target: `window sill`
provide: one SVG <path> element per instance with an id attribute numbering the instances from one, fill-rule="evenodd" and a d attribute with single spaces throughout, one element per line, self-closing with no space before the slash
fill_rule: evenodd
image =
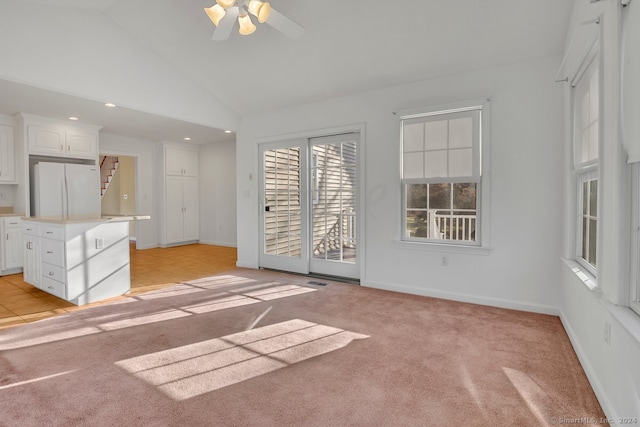
<path id="1" fill-rule="evenodd" d="M 463 245 L 446 244 L 423 242 L 418 242 L 398 240 L 394 240 L 392 244 L 401 249 L 405 249 L 421 251 L 440 252 L 455 253 L 464 254 L 481 255 L 485 256 L 490 254 L 492 248 L 488 247 Z"/>
<path id="2" fill-rule="evenodd" d="M 564 263 L 590 291 L 600 297 L 602 293 L 601 289 L 597 285 L 597 281 L 595 277 L 587 270 L 574 260 L 563 258 L 561 259 Z"/>

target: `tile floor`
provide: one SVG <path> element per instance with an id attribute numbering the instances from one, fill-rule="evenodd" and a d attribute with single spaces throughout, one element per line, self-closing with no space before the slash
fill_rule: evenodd
<path id="1" fill-rule="evenodd" d="M 185 281 L 216 274 L 234 269 L 237 257 L 236 248 L 195 244 L 169 248 L 158 248 L 136 251 L 135 246 L 131 246 L 131 295 L 139 294 Z M 27 323 L 101 304 L 115 299 L 112 299 L 79 307 L 40 290 L 23 281 L 23 274 L 0 276 L 0 329 Z"/>

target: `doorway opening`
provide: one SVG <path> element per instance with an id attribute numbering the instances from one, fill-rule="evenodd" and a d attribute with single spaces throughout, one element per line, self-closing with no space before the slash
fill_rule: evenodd
<path id="1" fill-rule="evenodd" d="M 119 155 L 100 154 L 100 160 L 101 182 L 101 194 L 102 198 L 101 207 L 101 212 L 103 216 L 116 215 L 134 215 L 137 211 L 136 188 L 136 157 Z M 136 221 L 130 221 L 130 241 L 135 242 L 137 239 Z"/>

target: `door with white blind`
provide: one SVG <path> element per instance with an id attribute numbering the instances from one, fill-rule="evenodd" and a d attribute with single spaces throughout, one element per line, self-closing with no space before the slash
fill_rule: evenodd
<path id="1" fill-rule="evenodd" d="M 261 242 L 260 267 L 270 268 L 306 274 L 313 273 L 350 278 L 359 278 L 359 264 L 356 236 L 358 221 L 357 196 L 358 174 L 358 133 L 261 145 L 261 207 L 262 215 L 260 227 Z"/>
<path id="2" fill-rule="evenodd" d="M 352 133 L 340 135 L 310 139 L 310 156 L 311 232 L 311 247 L 310 272 L 352 278 L 359 278 L 359 266 L 357 252 L 357 184 L 358 180 L 357 167 L 357 149 L 359 134 Z"/>
<path id="3" fill-rule="evenodd" d="M 307 186 L 307 146 L 309 142 L 305 139 L 261 146 L 261 187 L 262 191 L 260 208 L 262 212 L 260 227 L 261 240 L 260 267 L 269 268 L 305 274 L 309 273 L 308 219 Z"/>

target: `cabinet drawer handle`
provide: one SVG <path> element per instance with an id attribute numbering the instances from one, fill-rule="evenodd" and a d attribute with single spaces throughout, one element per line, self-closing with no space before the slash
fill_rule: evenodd
<path id="1" fill-rule="evenodd" d="M 8 224 L 12 225 L 16 225 L 19 223 L 17 222 L 11 222 Z"/>
<path id="2" fill-rule="evenodd" d="M 53 234 L 53 232 L 51 231 L 47 231 L 46 234 Z"/>
<path id="3" fill-rule="evenodd" d="M 54 289 L 54 287 L 53 286 L 49 286 L 46 288 L 50 289 Z"/>
<path id="4" fill-rule="evenodd" d="M 53 251 L 46 251 L 47 254 L 53 254 Z"/>
<path id="5" fill-rule="evenodd" d="M 52 272 L 49 272 L 48 275 L 50 276 L 52 276 L 56 273 Z"/>

